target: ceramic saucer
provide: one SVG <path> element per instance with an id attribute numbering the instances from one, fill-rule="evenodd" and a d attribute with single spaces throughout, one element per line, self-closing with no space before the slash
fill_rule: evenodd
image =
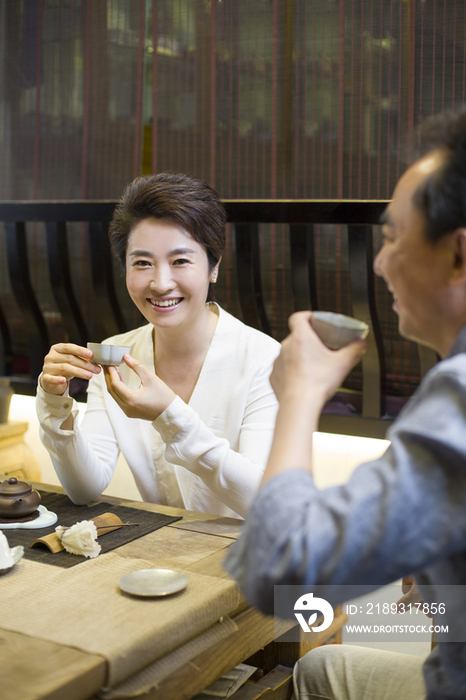
<path id="1" fill-rule="evenodd" d="M 46 507 L 40 504 L 38 507 L 40 514 L 36 519 L 30 521 L 22 522 L 0 523 L 0 529 L 33 529 L 44 528 L 52 525 L 58 521 L 58 517 L 55 513 L 48 511 Z"/>
<path id="2" fill-rule="evenodd" d="M 188 578 L 180 572 L 168 569 L 155 568 L 155 569 L 138 570 L 127 574 L 119 580 L 119 587 L 125 592 L 137 596 L 146 597 L 167 596 L 183 590 L 188 585 Z"/>

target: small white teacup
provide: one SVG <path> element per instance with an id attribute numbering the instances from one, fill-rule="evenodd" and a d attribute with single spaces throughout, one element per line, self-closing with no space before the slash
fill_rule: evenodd
<path id="1" fill-rule="evenodd" d="M 311 325 L 316 333 L 325 345 L 331 349 L 335 350 L 339 349 L 358 338 L 365 339 L 369 331 L 369 326 L 365 323 L 357 319 L 337 313 L 321 311 L 312 312 Z"/>
<path id="2" fill-rule="evenodd" d="M 130 352 L 131 348 L 124 346 L 119 346 L 87 342 L 87 348 L 93 351 L 92 361 L 103 366 L 115 366 L 121 364 L 123 361 L 123 355 Z"/>
<path id="3" fill-rule="evenodd" d="M 6 537 L 0 529 L 0 569 L 7 569 L 13 566 L 14 562 L 15 564 L 9 545 L 8 541 Z"/>

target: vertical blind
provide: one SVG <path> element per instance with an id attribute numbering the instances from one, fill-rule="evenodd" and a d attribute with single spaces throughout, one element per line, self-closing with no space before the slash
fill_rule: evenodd
<path id="1" fill-rule="evenodd" d="M 137 174 L 167 170 L 181 171 L 209 180 L 223 198 L 321 198 L 388 199 L 407 161 L 414 128 L 427 115 L 464 104 L 466 89 L 466 3 L 462 0 L 0 0 L 0 199 L 115 199 Z M 286 318 L 291 312 L 289 258 L 285 227 L 261 225 L 261 250 L 264 285 L 273 334 L 280 340 L 286 334 Z M 346 268 L 347 246 L 341 227 L 320 227 L 316 232 L 320 308 L 350 313 Z M 418 381 L 415 346 L 399 338 L 384 284 L 377 285 L 377 296 L 389 364 L 387 381 L 390 393 L 409 394 Z M 38 225 L 28 225 L 33 282 L 48 323 L 60 330 L 46 269 L 44 230 Z M 88 295 L 85 232 L 78 227 L 70 240 L 73 257 L 73 283 L 84 310 L 92 314 L 92 301 Z M 235 289 L 232 242 L 229 234 L 218 298 L 231 312 L 240 315 Z M 9 294 L 2 239 L 0 235 L 0 297 L 19 329 L 22 317 Z M 124 283 L 119 290 L 125 306 Z M 133 311 L 126 309 L 130 324 Z"/>
<path id="2" fill-rule="evenodd" d="M 0 48 L 2 79 L 0 83 L 0 199 L 117 198 L 126 182 L 139 173 L 169 169 L 189 172 L 210 181 L 224 198 L 388 198 L 402 169 L 412 129 L 425 115 L 464 103 L 466 80 L 465 3 L 460 0 L 17 0 L 0 0 Z"/>

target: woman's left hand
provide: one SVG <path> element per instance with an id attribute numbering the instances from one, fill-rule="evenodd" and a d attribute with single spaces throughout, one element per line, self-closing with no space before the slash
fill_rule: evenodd
<path id="1" fill-rule="evenodd" d="M 136 391 L 128 388 L 115 367 L 104 367 L 105 378 L 108 391 L 123 411 L 129 417 L 152 421 L 156 419 L 173 401 L 176 395 L 156 374 L 149 370 L 139 361 L 125 353 L 124 360 L 127 366 L 137 374 L 141 383 Z"/>

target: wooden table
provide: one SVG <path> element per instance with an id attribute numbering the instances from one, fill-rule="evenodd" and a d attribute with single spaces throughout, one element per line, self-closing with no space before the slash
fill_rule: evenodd
<path id="1" fill-rule="evenodd" d="M 324 643 L 334 636 L 336 642 L 347 617 L 338 608 L 332 625 L 314 644 L 274 642 L 274 620 L 243 602 L 229 614 L 236 624 L 238 630 L 222 642 L 198 656 L 160 684 L 156 690 L 144 696 L 145 700 L 175 700 L 190 698 L 239 663 L 253 658 L 254 664 L 260 664 L 266 675 L 257 685 L 257 694 L 247 694 L 247 698 L 260 697 L 268 686 L 279 689 L 277 695 L 266 696 L 286 698 L 291 693 L 290 666 L 309 649 Z M 71 647 L 48 642 L 22 634 L 2 629 L 0 620 L 0 641 L 2 662 L 0 666 L 0 697 L 4 700 L 89 700 L 105 684 L 106 662 L 103 657 L 87 653 Z M 221 566 L 227 551 L 239 534 L 243 522 L 211 515 L 163 506 L 102 496 L 102 501 L 127 505 L 132 507 L 160 512 L 170 515 L 182 515 L 183 519 L 157 531 L 167 533 L 160 541 L 156 556 L 143 554 L 157 566 L 180 568 L 218 578 L 229 578 Z M 59 487 L 35 483 L 35 487 L 43 490 L 62 491 Z M 144 542 L 144 537 L 134 540 L 135 552 L 140 553 Z M 240 689 L 238 697 L 244 697 L 244 689 Z M 281 664 L 279 670 L 271 671 Z"/>

